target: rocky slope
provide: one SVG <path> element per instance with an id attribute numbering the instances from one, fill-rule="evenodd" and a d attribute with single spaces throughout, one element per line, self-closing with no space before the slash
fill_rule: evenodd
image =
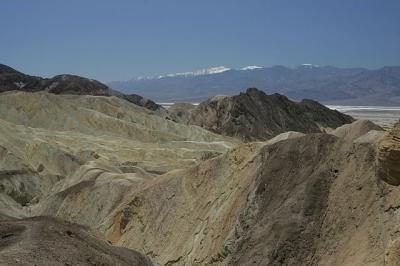
<path id="1" fill-rule="evenodd" d="M 4 216 L 0 217 L 0 265 L 52 265 L 56 266 L 75 265 L 106 265 L 149 266 L 154 265 L 149 259 L 137 252 L 124 248 L 120 248 L 112 246 L 104 241 L 98 239 L 87 232 L 87 228 L 78 225 L 65 222 L 58 219 L 47 217 L 38 217 L 19 220 Z"/>
<path id="2" fill-rule="evenodd" d="M 237 137 L 246 141 L 257 140 L 267 140 L 278 134 L 288 131 L 296 131 L 306 133 L 321 132 L 327 129 L 331 129 L 353 121 L 351 117 L 329 109 L 322 105 L 312 100 L 304 100 L 299 103 L 292 102 L 287 97 L 277 94 L 267 95 L 263 92 L 253 88 L 248 90 L 244 93 L 234 96 L 216 96 L 207 101 L 202 103 L 193 110 L 191 110 L 186 120 L 188 124 L 198 125 L 219 134 Z"/>
<path id="3" fill-rule="evenodd" d="M 41 212 L 58 216 L 71 221 L 78 221 L 104 232 L 108 240 L 115 244 L 139 250 L 163 265 L 384 265 L 398 265 L 398 227 L 396 210 L 400 191 L 376 178 L 376 143 L 383 134 L 375 134 L 374 138 L 365 138 L 365 132 L 358 129 L 368 127 L 368 122 L 363 126 L 349 125 L 347 129 L 353 133 L 342 137 L 326 134 L 292 135 L 275 142 L 242 144 L 225 154 L 203 162 L 193 167 L 167 173 L 160 178 L 147 180 L 142 183 L 117 183 L 110 170 L 98 172 L 86 168 L 81 182 L 54 195 L 49 200 L 42 203 Z M 113 199 L 100 197 L 109 191 L 113 187 Z M 118 203 L 111 207 L 110 201 Z"/>
<path id="4" fill-rule="evenodd" d="M 163 119 L 147 109 L 137 106 L 117 97 L 66 95 L 57 95 L 45 92 L 14 92 L 0 93 L 0 213 L 14 219 L 47 214 L 51 216 L 59 216 L 55 210 L 48 212 L 42 210 L 47 203 L 54 202 L 55 195 L 74 195 L 79 197 L 79 189 L 90 187 L 91 175 L 95 175 L 98 179 L 105 178 L 107 190 L 98 195 L 102 199 L 107 199 L 107 204 L 94 208 L 84 207 L 96 212 L 100 211 L 106 214 L 118 206 L 124 191 L 132 186 L 141 185 L 144 181 L 159 178 L 162 174 L 172 170 L 188 168 L 203 160 L 217 156 L 233 146 L 239 141 L 217 135 L 195 126 L 186 126 Z M 69 238 L 61 237 L 59 242 L 55 243 L 58 235 L 64 236 L 65 232 L 49 229 L 42 226 L 63 227 L 55 222 L 39 221 L 12 220 L 6 224 L 23 224 L 28 228 L 32 228 L 10 247 L 10 253 L 0 254 L 0 261 L 10 262 L 15 254 L 22 252 L 22 247 L 26 247 L 26 255 L 16 256 L 27 265 L 34 262 L 43 265 L 64 263 L 88 265 L 101 261 L 106 265 L 144 265 L 139 263 L 135 264 L 135 256 L 127 251 L 113 251 L 112 247 L 86 239 L 86 235 L 82 235 L 79 239 L 68 242 Z M 26 259 L 33 253 L 44 254 L 52 244 L 58 248 L 44 257 Z M 86 223 L 82 220 L 78 224 L 85 224 L 96 230 L 90 223 Z M 87 250 L 78 247 L 90 245 Z M 125 256 L 133 256 L 129 260 L 125 260 Z M 34 247 L 37 242 L 45 244 Z M 80 261 L 88 258 L 95 258 L 88 261 Z M 76 258 L 80 253 L 83 258 Z"/>
<path id="5" fill-rule="evenodd" d="M 400 185 L 400 120 L 389 133 L 387 133 L 384 138 L 380 141 L 379 146 L 379 151 L 378 164 L 380 168 L 379 173 L 380 178 L 385 181 L 391 184 L 396 186 Z"/>

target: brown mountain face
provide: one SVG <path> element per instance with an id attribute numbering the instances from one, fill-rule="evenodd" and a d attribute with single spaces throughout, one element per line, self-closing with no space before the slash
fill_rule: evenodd
<path id="1" fill-rule="evenodd" d="M 241 94 L 234 96 L 217 96 L 200 104 L 197 108 L 191 111 L 187 123 L 200 126 L 217 133 L 229 136 L 234 136 L 246 141 L 259 140 L 266 140 L 286 131 L 296 131 L 306 133 L 313 133 L 322 132 L 328 128 L 335 128 L 344 124 L 354 121 L 351 117 L 330 109 L 312 100 L 304 100 L 299 103 L 291 101 L 286 97 L 278 94 L 268 95 L 259 90 L 252 88 Z"/>

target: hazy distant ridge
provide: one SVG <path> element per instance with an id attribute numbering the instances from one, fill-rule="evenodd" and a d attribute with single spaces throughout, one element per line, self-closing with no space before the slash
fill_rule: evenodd
<path id="1" fill-rule="evenodd" d="M 256 87 L 270 93 L 276 92 L 284 94 L 293 100 L 300 100 L 304 98 L 311 98 L 325 103 L 353 105 L 375 105 L 392 106 L 400 104 L 400 66 L 388 66 L 372 70 L 361 68 L 340 68 L 329 66 L 319 66 L 307 64 L 296 67 L 275 66 L 271 67 L 259 67 L 255 66 L 239 69 L 231 69 L 224 67 L 212 68 L 220 71 L 188 72 L 154 77 L 150 77 L 125 81 L 110 82 L 109 85 L 113 88 L 125 92 L 136 93 L 160 102 L 174 102 L 181 101 L 198 102 L 218 94 L 233 95 L 249 87 Z"/>

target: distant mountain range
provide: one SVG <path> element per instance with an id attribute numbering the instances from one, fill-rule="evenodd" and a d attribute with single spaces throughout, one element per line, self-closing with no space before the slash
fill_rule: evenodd
<path id="1" fill-rule="evenodd" d="M 127 93 L 135 93 L 159 102 L 199 102 L 216 95 L 234 95 L 249 87 L 256 87 L 268 93 L 281 93 L 296 101 L 306 98 L 311 98 L 327 104 L 358 105 L 374 105 L 395 106 L 400 104 L 400 66 L 388 66 L 373 70 L 362 68 L 341 68 L 330 66 L 318 66 L 310 64 L 305 64 L 295 67 L 276 66 L 270 67 L 249 66 L 239 69 L 233 69 L 225 67 L 215 67 L 208 69 L 191 72 L 170 74 L 153 77 L 141 77 L 126 81 L 111 82 L 107 84 L 114 89 Z"/>

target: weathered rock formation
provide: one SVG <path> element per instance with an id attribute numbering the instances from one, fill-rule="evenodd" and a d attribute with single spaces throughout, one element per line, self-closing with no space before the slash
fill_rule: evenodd
<path id="1" fill-rule="evenodd" d="M 229 136 L 234 136 L 246 141 L 259 140 L 266 140 L 286 131 L 296 131 L 304 133 L 313 133 L 322 132 L 326 129 L 332 129 L 347 123 L 354 121 L 351 117 L 329 109 L 322 105 L 312 100 L 304 100 L 299 103 L 292 102 L 287 97 L 277 94 L 267 95 L 263 92 L 253 88 L 235 96 L 219 96 L 202 103 L 195 109 L 190 112 L 190 117 L 187 123 L 200 126 L 217 133 Z"/>
<path id="2" fill-rule="evenodd" d="M 386 134 L 379 143 L 379 154 L 378 158 L 379 172 L 379 177 L 383 180 L 388 183 L 396 186 L 400 185 L 400 122 L 398 122 L 391 131 Z"/>

